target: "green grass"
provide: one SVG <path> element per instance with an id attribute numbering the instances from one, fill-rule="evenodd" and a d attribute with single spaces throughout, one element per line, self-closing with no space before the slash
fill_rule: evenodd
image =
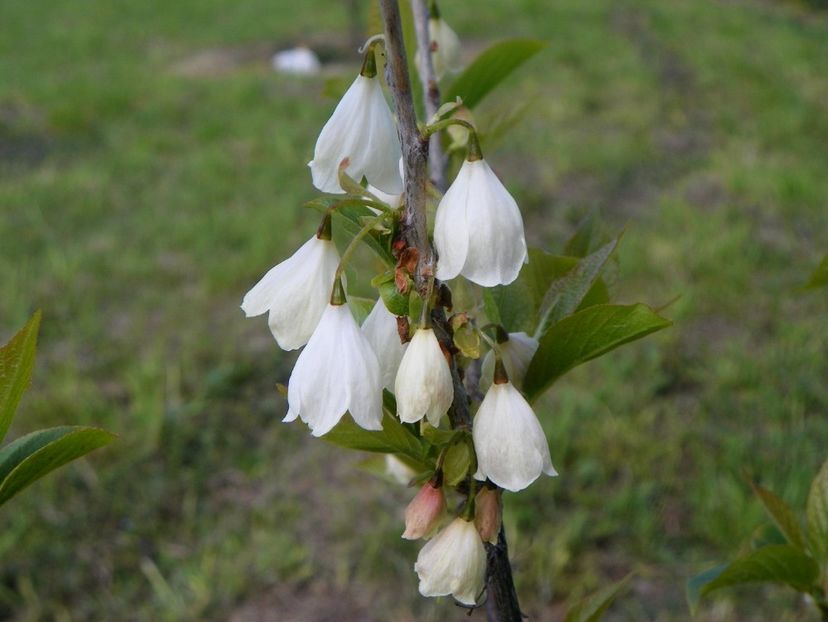
<path id="1" fill-rule="evenodd" d="M 45 318 L 33 392 L 24 403 L 12 434 L 61 423 L 98 424 L 121 434 L 120 442 L 48 478 L 10 504 L 0 518 L 0 615 L 17 620 L 99 620 L 274 619 L 289 609 L 301 620 L 464 620 L 449 603 L 420 600 L 411 568 L 418 545 L 400 541 L 402 507 L 410 495 L 355 468 L 359 458 L 310 438 L 300 426 L 279 424 L 285 407 L 274 386 L 286 380 L 295 355 L 279 353 L 262 321 L 245 321 L 237 306 L 243 294 L 267 268 L 311 234 L 317 217 L 298 206 L 314 195 L 306 162 L 334 101 L 323 96 L 325 79 L 294 79 L 270 73 L 263 50 L 307 39 L 348 56 L 346 3 L 205 2 L 121 3 L 35 0 L 0 4 L 0 336 L 9 336 L 38 307 Z M 577 0 L 480 1 L 473 12 L 446 1 L 442 12 L 464 39 L 480 43 L 514 35 L 548 39 L 549 47 L 484 104 L 483 117 L 523 96 L 533 101 L 522 123 L 487 155 L 525 210 L 531 243 L 556 250 L 587 211 L 599 207 L 610 231 L 626 226 L 615 290 L 620 300 L 661 304 L 682 295 L 666 312 L 676 327 L 579 369 L 554 386 L 540 409 L 559 477 L 507 498 L 507 520 L 521 601 L 535 620 L 555 619 L 563 603 L 633 570 L 639 572 L 614 619 L 687 620 L 682 584 L 690 575 L 737 552 L 764 520 L 745 478 L 752 475 L 799 508 L 828 444 L 828 301 L 824 293 L 797 291 L 828 246 L 828 82 L 828 17 L 780 3 Z M 804 607 L 781 589 L 745 590 L 718 595 L 699 619 L 805 619 Z M 193 71 L 189 60 L 216 48 L 259 58 L 215 71 Z"/>

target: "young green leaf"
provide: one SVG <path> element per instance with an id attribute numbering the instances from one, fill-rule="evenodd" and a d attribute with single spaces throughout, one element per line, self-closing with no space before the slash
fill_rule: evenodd
<path id="1" fill-rule="evenodd" d="M 582 259 L 568 272 L 563 276 L 553 281 L 544 296 L 539 312 L 538 324 L 534 335 L 534 339 L 541 339 L 549 327 L 569 315 L 575 312 L 593 286 L 597 281 L 606 263 L 617 247 L 620 236 Z"/>
<path id="2" fill-rule="evenodd" d="M 787 544 L 770 545 L 751 552 L 746 556 L 736 560 L 725 566 L 713 569 L 695 578 L 693 588 L 698 598 L 722 588 L 749 583 L 768 582 L 786 584 L 801 592 L 808 592 L 819 575 L 819 567 L 813 559 L 794 547 Z M 690 599 L 690 588 L 688 584 L 688 596 Z"/>
<path id="3" fill-rule="evenodd" d="M 814 289 L 828 286 L 828 255 L 826 255 L 811 276 L 805 287 L 807 289 Z"/>
<path id="4" fill-rule="evenodd" d="M 490 321 L 501 324 L 510 332 L 524 331 L 531 334 L 534 329 L 538 310 L 545 294 L 554 280 L 563 276 L 577 264 L 577 258 L 552 255 L 536 248 L 529 248 L 529 263 L 523 267 L 517 279 L 509 285 L 484 289 L 484 303 L 486 314 Z"/>
<path id="5" fill-rule="evenodd" d="M 594 594 L 583 599 L 569 610 L 565 618 L 564 622 L 599 622 L 615 600 L 627 587 L 633 574 L 629 574 L 621 580 L 603 588 Z"/>
<path id="6" fill-rule="evenodd" d="M 38 479 L 55 469 L 92 451 L 109 443 L 117 437 L 113 434 L 102 429 L 74 426 L 64 426 L 35 432 L 15 440 L 0 451 L 0 504 L 4 503 L 18 492 Z"/>
<path id="7" fill-rule="evenodd" d="M 524 391 L 530 401 L 535 399 L 542 393 L 559 377 L 574 367 L 599 356 L 624 344 L 642 337 L 671 325 L 670 321 L 658 315 L 644 304 L 626 305 L 598 305 L 589 307 L 563 319 L 548 330 L 530 364 L 523 386 Z"/>
<path id="8" fill-rule="evenodd" d="M 790 544 L 800 550 L 804 550 L 805 544 L 798 518 L 787 504 L 773 492 L 752 481 L 751 483 L 753 490 L 762 503 L 768 515 Z"/>
<path id="9" fill-rule="evenodd" d="M 333 444 L 350 449 L 372 452 L 402 454 L 416 462 L 419 467 L 425 468 L 429 466 L 426 462 L 427 449 L 421 441 L 393 416 L 385 412 L 382 423 L 383 429 L 379 431 L 369 431 L 358 426 L 349 416 L 343 417 L 335 427 L 321 438 Z"/>
<path id="10" fill-rule="evenodd" d="M 809 541 L 811 550 L 820 561 L 828 561 L 828 460 L 826 460 L 812 483 L 807 503 L 806 515 Z"/>
<path id="11" fill-rule="evenodd" d="M 29 385 L 31 379 L 35 356 L 37 339 L 42 314 L 38 310 L 25 326 L 6 344 L 0 348 L 0 442 L 4 439 L 13 419 L 15 412 L 24 392 Z"/>
<path id="12" fill-rule="evenodd" d="M 359 204 L 359 200 L 355 198 L 352 202 L 348 199 L 347 204 L 339 206 L 333 213 L 333 226 L 335 239 L 338 243 L 347 243 L 362 229 L 365 219 L 373 218 L 377 215 L 364 205 Z M 388 237 L 382 238 L 379 233 L 374 231 L 365 236 L 362 240 L 386 265 L 391 266 L 395 265 L 396 261 L 391 253 L 390 248 L 384 241 Z M 330 208 L 330 203 L 324 200 L 314 200 L 308 202 L 304 206 L 326 214 Z M 341 204 L 344 200 L 337 202 Z"/>
<path id="13" fill-rule="evenodd" d="M 358 324 L 361 325 L 370 313 L 375 303 L 375 301 L 369 298 L 354 296 L 348 296 L 347 302 Z"/>
<path id="14" fill-rule="evenodd" d="M 447 452 L 443 464 L 445 483 L 451 486 L 456 485 L 466 477 L 472 458 L 471 451 L 467 442 L 458 442 L 450 447 Z"/>
<path id="15" fill-rule="evenodd" d="M 700 600 L 702 595 L 701 590 L 706 586 L 717 578 L 728 568 L 729 564 L 725 563 L 709 569 L 693 577 L 687 581 L 686 588 L 686 595 L 691 614 L 695 615 Z"/>
<path id="16" fill-rule="evenodd" d="M 542 41 L 529 39 L 513 39 L 494 44 L 484 52 L 450 84 L 443 94 L 443 101 L 454 101 L 457 96 L 461 97 L 465 106 L 472 109 L 499 84 L 515 70 L 545 47 L 546 43 Z"/>

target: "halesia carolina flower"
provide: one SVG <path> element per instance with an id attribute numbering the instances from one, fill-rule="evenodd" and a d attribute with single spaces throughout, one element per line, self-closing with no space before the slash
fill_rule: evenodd
<path id="1" fill-rule="evenodd" d="M 482 540 L 496 545 L 501 526 L 502 518 L 502 504 L 500 491 L 484 485 L 478 492 L 475 498 L 475 524 Z"/>
<path id="2" fill-rule="evenodd" d="M 458 72 L 461 68 L 461 44 L 458 36 L 441 17 L 433 17 L 429 18 L 429 32 L 431 43 L 431 59 L 435 77 L 440 81 L 448 72 Z M 422 71 L 420 51 L 418 50 L 415 60 L 418 71 Z"/>
<path id="3" fill-rule="evenodd" d="M 474 523 L 458 517 L 426 544 L 420 552 L 414 567 L 420 580 L 419 590 L 422 595 L 427 597 L 451 595 L 458 601 L 467 605 L 474 605 L 483 588 L 486 568 L 486 555 L 484 547 Z"/>
<path id="4" fill-rule="evenodd" d="M 411 540 L 431 537 L 438 527 L 445 512 L 446 506 L 443 488 L 430 481 L 425 483 L 407 507 L 405 513 L 405 530 L 401 537 Z"/>
<path id="5" fill-rule="evenodd" d="M 317 328 L 297 360 L 289 381 L 288 390 L 289 409 L 284 421 L 291 421 L 299 417 L 309 426 L 314 436 L 322 436 L 337 424 L 345 412 L 349 411 L 359 426 L 369 430 L 382 430 L 382 388 L 379 364 L 371 346 L 354 319 L 347 304 L 330 304 L 325 310 Z"/>
<path id="6" fill-rule="evenodd" d="M 479 480 L 489 479 L 500 487 L 515 492 L 524 489 L 543 473 L 552 476 L 558 475 L 551 463 L 547 440 L 538 420 L 531 407 L 510 381 L 498 383 L 498 377 L 488 391 L 473 421 L 473 440 L 478 462 L 478 470 L 474 477 Z"/>
<path id="7" fill-rule="evenodd" d="M 370 313 L 363 323 L 362 330 L 372 347 L 377 357 L 379 363 L 383 387 L 393 392 L 395 377 L 407 346 L 401 343 L 395 316 L 388 311 L 380 297 L 375 304 Z"/>
<path id="8" fill-rule="evenodd" d="M 274 267 L 245 295 L 241 306 L 248 318 L 269 312 L 268 324 L 277 342 L 283 350 L 298 349 L 307 343 L 316 327 L 327 305 L 336 270 L 340 259 L 334 242 L 324 238 L 314 237 L 304 244 L 290 257 Z"/>
<path id="9" fill-rule="evenodd" d="M 453 387 L 450 368 L 432 328 L 420 328 L 415 333 L 403 357 L 396 376 L 394 393 L 396 397 L 398 414 L 402 422 L 419 422 L 425 415 L 432 426 L 438 426 L 441 418 L 451 405 L 453 398 Z"/>
<path id="10" fill-rule="evenodd" d="M 344 172 L 359 183 L 364 175 L 371 185 L 388 194 L 400 194 L 404 190 L 397 163 L 402 155 L 396 127 L 377 76 L 373 50 L 369 49 L 363 69 L 344 95 L 318 137 L 310 167 L 314 186 L 324 192 L 339 194 L 344 192 L 339 183 L 340 165 L 347 159 Z"/>
<path id="11" fill-rule="evenodd" d="M 539 342 L 524 332 L 509 333 L 506 340 L 498 343 L 501 358 L 509 378 L 516 387 L 521 387 L 531 362 L 539 346 Z M 490 350 L 486 355 L 482 364 L 482 372 L 481 379 L 484 387 L 488 387 L 493 379 L 495 363 L 495 353 Z"/>
<path id="12" fill-rule="evenodd" d="M 438 205 L 434 230 L 434 242 L 439 256 L 436 275 L 440 280 L 449 280 L 461 275 L 471 281 L 485 287 L 509 284 L 515 280 L 528 257 L 522 217 L 515 201 L 485 161 L 481 158 L 465 161 L 453 182 Z"/>

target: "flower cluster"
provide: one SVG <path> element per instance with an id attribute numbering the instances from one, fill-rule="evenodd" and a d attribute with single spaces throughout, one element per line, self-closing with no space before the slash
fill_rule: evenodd
<path id="1" fill-rule="evenodd" d="M 323 436 L 339 425 L 346 411 L 366 434 L 383 434 L 384 425 L 403 430 L 426 448 L 420 456 L 400 455 L 393 458 L 396 477 L 407 479 L 426 468 L 425 479 L 412 479 L 421 486 L 405 512 L 404 539 L 427 539 L 414 566 L 423 596 L 451 595 L 465 605 L 475 605 L 483 592 L 486 573 L 485 543 L 496 544 L 501 523 L 501 490 L 522 491 L 542 474 L 555 475 L 546 438 L 536 415 L 520 391 L 521 382 L 538 344 L 524 333 L 508 333 L 497 325 L 493 341 L 473 317 L 481 311 L 473 308 L 459 315 L 463 331 L 492 345 L 482 365 L 486 393 L 469 426 L 452 415 L 458 395 L 464 362 L 476 357 L 457 348 L 446 314 L 453 311 L 445 282 L 461 276 L 481 288 L 513 283 L 528 259 L 523 222 L 517 203 L 483 157 L 475 131 L 470 130 L 466 158 L 437 206 L 433 229 L 436 271 L 425 275 L 427 288 L 414 286 L 418 268 L 416 251 L 405 244 L 400 215 L 404 206 L 400 139 L 378 75 L 376 48 L 382 42 L 375 40 L 366 48 L 363 67 L 321 131 L 310 164 L 313 186 L 325 193 L 341 196 L 325 198 L 325 215 L 316 235 L 271 270 L 248 292 L 241 305 L 248 317 L 268 313 L 269 326 L 279 346 L 285 350 L 302 349 L 288 382 L 286 421 L 302 420 L 315 436 Z M 373 282 L 389 284 L 359 326 L 351 307 L 343 272 L 359 242 L 370 237 L 398 261 Z M 362 227 L 341 255 L 332 239 L 333 216 L 355 205 L 361 208 L 349 222 Z M 431 22 L 436 52 L 456 54 L 456 36 L 439 18 Z M 436 119 L 424 132 L 442 131 L 456 121 L 451 119 Z M 452 59 L 437 57 L 440 73 L 455 66 Z"/>

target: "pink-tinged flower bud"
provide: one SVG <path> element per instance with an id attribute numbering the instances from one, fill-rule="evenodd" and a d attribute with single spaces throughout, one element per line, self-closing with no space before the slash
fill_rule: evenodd
<path id="1" fill-rule="evenodd" d="M 476 495 L 475 500 L 475 524 L 482 540 L 496 545 L 501 525 L 502 515 L 502 504 L 500 491 L 483 486 Z"/>
<path id="2" fill-rule="evenodd" d="M 442 487 L 435 486 L 430 480 L 423 486 L 407 507 L 405 513 L 405 531 L 402 535 L 403 538 L 411 540 L 430 537 L 436 530 L 440 523 L 445 511 L 446 505 L 444 493 Z"/>

